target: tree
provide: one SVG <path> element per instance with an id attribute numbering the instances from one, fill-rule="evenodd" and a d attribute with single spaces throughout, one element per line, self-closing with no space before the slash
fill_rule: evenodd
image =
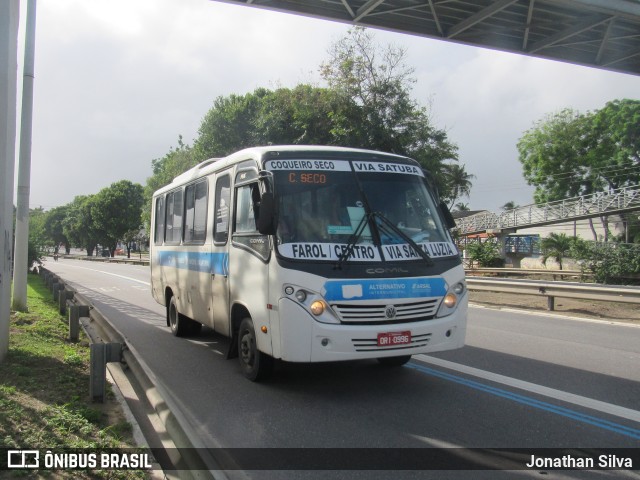
<path id="1" fill-rule="evenodd" d="M 112 256 L 114 255 L 118 241 L 122 240 L 128 232 L 135 229 L 139 230 L 141 226 L 141 216 L 144 199 L 142 185 L 126 180 L 120 180 L 101 190 L 94 198 L 91 205 L 91 214 L 100 242 L 109 247 Z"/>
<path id="2" fill-rule="evenodd" d="M 518 142 L 519 160 L 523 166 L 523 174 L 528 183 L 535 186 L 534 198 L 537 203 L 544 203 L 587 194 L 593 193 L 593 186 L 588 176 L 588 170 L 585 160 L 585 153 L 581 139 L 585 137 L 587 122 L 584 115 L 570 109 L 565 109 L 558 113 L 548 116 L 542 121 L 537 122 L 535 126 L 524 134 Z"/>
<path id="3" fill-rule="evenodd" d="M 628 186 L 640 184 L 640 100 L 633 100 L 625 99 L 608 102 L 605 107 L 590 116 L 589 132 L 585 140 L 587 155 L 586 160 L 594 177 L 593 182 L 602 190 L 613 190 Z M 626 213 L 621 215 L 626 231 L 629 227 L 629 223 L 633 217 Z M 608 240 L 608 231 L 607 218 L 603 216 L 602 221 L 605 228 L 605 240 Z"/>
<path id="4" fill-rule="evenodd" d="M 448 202 L 450 208 L 460 197 L 470 195 L 472 185 L 472 181 L 475 177 L 475 175 L 467 173 L 464 165 L 452 164 L 446 164 L 443 169 L 445 184 L 443 199 Z"/>
<path id="5" fill-rule="evenodd" d="M 518 208 L 519 206 L 513 201 L 509 201 L 507 202 L 500 208 L 504 211 L 512 210 Z"/>
<path id="6" fill-rule="evenodd" d="M 588 131 L 584 140 L 585 146 L 585 160 L 590 169 L 593 183 L 602 189 L 617 189 L 627 186 L 640 184 L 640 100 L 630 100 L 626 99 L 608 102 L 605 107 L 588 116 Z"/>
<path id="7" fill-rule="evenodd" d="M 328 86 L 344 99 L 342 109 L 334 118 L 334 132 L 337 136 L 337 143 L 347 146 L 375 149 L 410 156 L 431 172 L 438 186 L 443 198 L 451 198 L 449 191 L 451 183 L 447 182 L 444 161 L 458 161 L 457 146 L 448 140 L 446 132 L 433 126 L 426 108 L 419 105 L 411 97 L 412 86 L 415 82 L 412 68 L 406 65 L 406 50 L 393 46 L 376 45 L 374 35 L 360 26 L 350 30 L 347 35 L 333 44 L 329 50 L 329 59 L 321 65 L 320 73 Z"/>
<path id="8" fill-rule="evenodd" d="M 640 100 L 614 100 L 600 110 L 585 114 L 566 109 L 539 122 L 524 134 L 518 142 L 519 159 L 523 166 L 524 175 L 529 184 L 536 186 L 535 199 L 540 203 L 633 185 L 640 183 Z"/>
<path id="9" fill-rule="evenodd" d="M 539 122 L 524 134 L 518 142 L 519 159 L 523 166 L 523 173 L 528 183 L 536 187 L 534 195 L 536 202 L 542 203 L 606 191 L 640 183 L 640 100 L 616 100 L 606 104 L 603 109 L 585 114 L 566 109 Z M 601 218 L 604 229 L 608 232 L 607 217 Z M 596 239 L 595 230 L 591 228 Z"/>
<path id="10" fill-rule="evenodd" d="M 502 267 L 504 264 L 504 260 L 501 256 L 500 247 L 498 243 L 490 238 L 485 241 L 478 240 L 467 244 L 465 248 L 469 257 L 473 262 L 477 262 L 480 267 Z"/>
<path id="11" fill-rule="evenodd" d="M 459 202 L 454 205 L 454 210 L 452 211 L 462 212 L 466 212 L 470 211 L 469 205 L 465 203 Z"/>
<path id="12" fill-rule="evenodd" d="M 563 268 L 563 259 L 570 255 L 573 243 L 573 238 L 563 233 L 551 233 L 549 236 L 543 239 L 540 244 L 542 255 L 542 262 L 546 265 L 547 260 L 550 258 L 556 261 L 559 265 L 561 271 Z"/>
<path id="13" fill-rule="evenodd" d="M 204 118 L 192 148 L 181 143 L 164 157 L 153 161 L 153 176 L 148 179 L 145 193 L 146 199 L 150 200 L 152 192 L 169 183 L 176 174 L 208 158 L 224 156 L 246 147 L 275 144 L 336 145 L 386 151 L 413 157 L 432 173 L 444 197 L 449 198 L 450 181 L 445 178 L 449 171 L 443 162 L 457 161 L 457 146 L 448 139 L 445 131 L 434 127 L 425 108 L 418 105 L 411 97 L 411 87 L 414 82 L 412 69 L 405 65 L 405 51 L 394 47 L 380 47 L 374 41 L 373 35 L 361 28 L 354 28 L 330 49 L 328 60 L 321 65 L 320 71 L 328 87 L 299 85 L 294 88 L 279 88 L 274 90 L 259 88 L 250 93 L 217 98 Z M 150 220 L 147 212 L 145 222 Z"/>
<path id="14" fill-rule="evenodd" d="M 152 160 L 152 176 L 147 178 L 147 182 L 144 188 L 143 206 L 141 218 L 141 225 L 145 225 L 148 231 L 150 231 L 151 207 L 151 201 L 153 193 L 160 188 L 170 183 L 177 176 L 197 164 L 201 160 L 193 148 L 183 143 L 181 135 L 179 136 L 177 148 L 171 148 L 169 152 L 162 158 Z"/>
<path id="15" fill-rule="evenodd" d="M 46 232 L 45 225 L 47 215 L 41 207 L 36 209 L 30 209 L 29 218 L 29 234 L 27 252 L 27 267 L 29 271 L 35 263 L 40 263 L 45 251 L 45 247 L 49 246 L 51 242 Z"/>
<path id="16" fill-rule="evenodd" d="M 602 243 L 584 241 L 580 239 L 574 239 L 570 256 L 580 261 L 581 271 L 593 273 L 596 283 L 611 284 L 638 284 L 637 276 L 640 272 L 640 248 L 634 244 Z"/>
<path id="17" fill-rule="evenodd" d="M 68 209 L 66 217 L 63 222 L 63 231 L 65 236 L 74 246 L 85 248 L 88 256 L 92 256 L 95 249 L 99 241 L 99 233 L 96 228 L 93 220 L 92 211 L 92 206 L 95 195 L 89 195 L 85 196 L 78 196 L 68 205 Z"/>
<path id="18" fill-rule="evenodd" d="M 344 117 L 342 101 L 334 92 L 328 89 L 302 84 L 293 89 L 285 88 L 271 90 L 260 88 L 243 96 L 234 95 L 218 98 L 203 120 L 199 132 L 199 136 L 194 145 L 194 153 L 196 158 L 203 160 L 207 158 L 224 156 L 246 147 L 259 145 L 282 144 L 309 144 L 330 145 L 337 144 L 338 135 L 335 126 L 335 119 Z"/>
<path id="19" fill-rule="evenodd" d="M 56 248 L 61 244 L 65 244 L 65 250 L 67 254 L 70 252 L 70 243 L 64 232 L 64 221 L 68 213 L 69 205 L 56 207 L 47 212 L 44 224 L 44 229 L 48 238 Z"/>

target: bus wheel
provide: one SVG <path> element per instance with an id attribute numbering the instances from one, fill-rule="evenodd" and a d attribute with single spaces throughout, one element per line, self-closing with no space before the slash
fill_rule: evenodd
<path id="1" fill-rule="evenodd" d="M 273 368 L 273 358 L 259 351 L 257 347 L 254 325 L 251 318 L 244 318 L 241 323 L 238 334 L 238 345 L 239 359 L 242 371 L 245 377 L 252 381 L 258 381 L 268 377 Z"/>
<path id="2" fill-rule="evenodd" d="M 167 307 L 167 312 L 169 323 L 170 329 L 174 336 L 180 337 L 185 336 L 188 332 L 188 319 L 179 313 L 176 302 L 175 296 L 171 296 L 170 302 Z"/>
<path id="3" fill-rule="evenodd" d="M 404 355 L 406 356 L 390 357 L 382 357 L 377 359 L 380 364 L 384 366 L 393 367 L 401 366 L 407 363 L 411 359 L 411 355 Z"/>

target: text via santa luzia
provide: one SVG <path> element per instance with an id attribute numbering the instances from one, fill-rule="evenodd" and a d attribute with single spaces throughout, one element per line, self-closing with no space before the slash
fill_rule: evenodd
<path id="1" fill-rule="evenodd" d="M 395 244 L 393 245 L 384 245 L 383 248 L 385 256 L 388 260 L 409 260 L 421 258 L 414 248 L 407 244 Z M 430 257 L 435 258 L 457 255 L 457 251 L 455 246 L 449 242 L 428 242 L 418 244 Z"/>

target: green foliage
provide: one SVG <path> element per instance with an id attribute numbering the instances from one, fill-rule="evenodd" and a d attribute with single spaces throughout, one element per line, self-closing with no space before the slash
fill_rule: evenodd
<path id="1" fill-rule="evenodd" d="M 99 234 L 94 223 L 92 213 L 92 207 L 95 195 L 76 196 L 72 203 L 68 205 L 66 216 L 62 223 L 63 227 L 63 233 L 72 245 L 85 248 L 90 257 L 99 242 Z"/>
<path id="2" fill-rule="evenodd" d="M 523 173 L 529 184 L 536 187 L 534 195 L 536 202 L 541 203 L 634 185 L 640 183 L 640 100 L 624 100 L 611 101 L 600 110 L 583 114 L 570 109 L 565 109 L 538 122 L 522 136 L 518 143 L 519 159 L 523 166 Z"/>
<path id="3" fill-rule="evenodd" d="M 57 207 L 48 211 L 44 223 L 44 229 L 48 238 L 52 245 L 56 245 L 64 244 L 67 254 L 70 248 L 69 240 L 64 232 L 64 222 L 68 212 L 69 205 L 64 206 Z"/>
<path id="4" fill-rule="evenodd" d="M 29 215 L 29 230 L 27 256 L 27 268 L 30 269 L 34 263 L 40 263 L 41 258 L 44 256 L 45 248 L 51 245 L 52 243 L 47 234 L 46 227 L 46 221 L 47 215 L 41 207 L 36 209 L 31 209 Z"/>
<path id="5" fill-rule="evenodd" d="M 29 312 L 12 314 L 8 353 L 0 368 L 0 448 L 31 448 L 40 450 L 70 448 L 90 449 L 113 448 L 133 448 L 134 443 L 130 433 L 130 428 L 119 423 L 111 425 L 104 409 L 95 407 L 88 395 L 90 351 L 86 339 L 79 343 L 71 344 L 66 340 L 68 333 L 64 318 L 59 314 L 48 290 L 39 277 L 30 276 L 28 280 L 28 296 Z M 132 470 L 74 470 L 50 472 L 43 470 L 38 473 L 37 478 L 91 479 L 96 478 L 122 479 L 149 478 L 145 472 Z"/>
<path id="6" fill-rule="evenodd" d="M 467 252 L 468 258 L 474 262 L 477 262 L 480 267 L 502 267 L 504 264 L 504 260 L 501 256 L 500 247 L 498 243 L 490 240 L 485 241 L 478 241 L 467 244 L 465 248 Z"/>
<path id="7" fill-rule="evenodd" d="M 457 193 L 469 192 L 471 176 L 464 172 L 464 182 L 459 188 L 456 182 L 458 170 L 444 162 L 457 161 L 457 146 L 448 140 L 446 132 L 433 126 L 426 108 L 420 106 L 410 96 L 413 82 L 413 70 L 404 64 L 406 51 L 391 46 L 383 47 L 376 45 L 372 34 L 361 28 L 355 28 L 330 48 L 328 60 L 320 66 L 320 72 L 328 87 L 321 87 L 302 84 L 294 88 L 258 89 L 244 95 L 233 94 L 226 97 L 218 97 L 203 119 L 198 136 L 191 148 L 181 143 L 164 157 L 153 161 L 153 176 L 148 179 L 145 196 L 149 206 L 152 192 L 167 184 L 178 174 L 205 159 L 224 156 L 246 147 L 277 144 L 322 145 L 336 145 L 385 151 L 413 157 L 432 173 L 445 199 L 453 201 Z M 149 212 L 145 209 L 145 224 L 149 224 Z"/>
<path id="8" fill-rule="evenodd" d="M 633 244 L 626 244 L 610 242 L 602 243 L 578 240 L 572 245 L 571 256 L 580 262 L 582 271 L 592 273 L 596 283 L 609 284 L 640 284 L 640 246 Z"/>
<path id="9" fill-rule="evenodd" d="M 143 187 L 128 180 L 121 180 L 102 190 L 94 196 L 91 206 L 91 215 L 99 242 L 109 247 L 112 255 L 116 248 L 117 242 L 123 238 L 130 230 L 140 229 L 141 223 L 141 213 L 143 202 Z"/>
<path id="10" fill-rule="evenodd" d="M 56 239 L 55 244 L 63 240 L 68 250 L 71 245 L 85 248 L 88 255 L 92 255 L 97 245 L 102 244 L 109 247 L 112 253 L 115 249 L 118 241 L 122 240 L 133 231 L 139 231 L 142 222 L 141 218 L 142 208 L 144 201 L 144 188 L 139 184 L 133 183 L 127 180 L 122 180 L 111 185 L 92 195 L 76 197 L 73 202 L 65 206 L 49 211 L 46 222 L 49 239 Z"/>
<path id="11" fill-rule="evenodd" d="M 451 164 L 444 164 L 440 170 L 442 176 L 440 189 L 442 192 L 442 198 L 449 203 L 449 207 L 450 209 L 456 200 L 464 196 L 469 196 L 471 191 L 472 181 L 475 177 L 475 176 L 466 172 L 465 165 Z M 444 186 L 442 186 L 442 182 L 444 182 Z"/>
<path id="12" fill-rule="evenodd" d="M 28 245 L 27 258 L 27 263 L 29 270 L 34 264 L 40 264 L 45 253 L 40 246 L 37 245 L 33 240 L 29 239 Z"/>
<path id="13" fill-rule="evenodd" d="M 627 186 L 640 184 L 640 108 L 640 100 L 615 100 L 606 104 L 604 108 L 589 115 L 589 129 L 585 139 L 586 161 L 592 171 L 592 176 L 597 178 L 598 185 L 602 188 L 618 189 Z"/>
<path id="14" fill-rule="evenodd" d="M 344 145 L 390 152 L 414 158 L 434 176 L 442 197 L 452 206 L 457 197 L 453 189 L 456 185 L 452 178 L 456 171 L 452 171 L 445 162 L 458 160 L 457 152 L 458 147 L 449 140 L 445 131 L 433 126 L 427 110 L 410 97 L 412 86 L 415 82 L 412 68 L 405 64 L 406 50 L 393 46 L 381 46 L 376 43 L 372 32 L 359 27 L 350 30 L 347 35 L 333 44 L 329 51 L 329 59 L 321 65 L 321 74 L 332 90 L 344 100 L 340 115 L 334 116 L 334 132 L 339 134 L 336 143 Z"/>
<path id="15" fill-rule="evenodd" d="M 546 264 L 547 260 L 550 258 L 556 261 L 559 265 L 560 270 L 564 269 L 562 263 L 563 259 L 569 256 L 573 246 L 575 239 L 563 233 L 551 233 L 549 236 L 543 239 L 540 244 L 543 264 Z"/>
<path id="16" fill-rule="evenodd" d="M 585 116 L 568 108 L 558 113 L 547 116 L 544 120 L 539 122 L 530 130 L 525 133 L 518 143 L 519 159 L 523 166 L 523 174 L 528 183 L 535 186 L 534 198 L 536 202 L 543 203 L 594 192 L 592 186 L 586 177 L 586 166 L 584 166 L 583 149 L 580 140 L 583 136 L 586 125 Z"/>

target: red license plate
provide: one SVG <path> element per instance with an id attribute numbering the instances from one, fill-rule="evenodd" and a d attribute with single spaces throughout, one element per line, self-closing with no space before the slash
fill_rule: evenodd
<path id="1" fill-rule="evenodd" d="M 410 344 L 411 342 L 411 331 L 404 331 L 402 332 L 391 332 L 379 333 L 377 337 L 377 345 L 380 347 L 394 346 Z"/>

